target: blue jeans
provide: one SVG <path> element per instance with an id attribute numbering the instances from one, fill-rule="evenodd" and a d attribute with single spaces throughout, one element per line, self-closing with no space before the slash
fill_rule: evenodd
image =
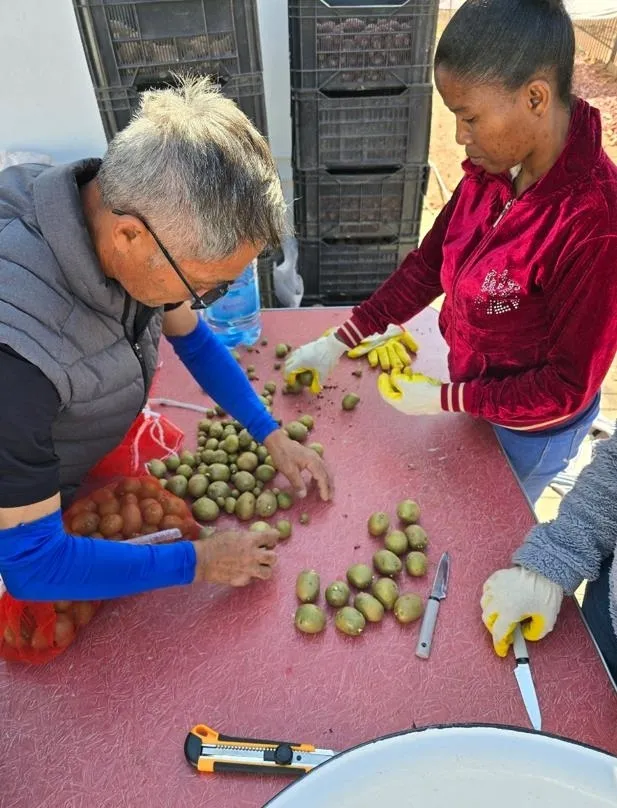
<path id="1" fill-rule="evenodd" d="M 524 491 L 532 504 L 536 502 L 548 484 L 562 471 L 576 455 L 599 412 L 600 397 L 599 393 L 588 408 L 574 419 L 563 426 L 540 432 L 527 432 L 508 429 L 500 426 L 494 426 L 496 435 Z"/>
<path id="2" fill-rule="evenodd" d="M 610 597 L 609 582 L 609 574 L 613 561 L 613 556 L 602 563 L 599 577 L 596 581 L 588 583 L 586 590 L 582 608 L 583 613 L 613 678 L 617 681 L 617 637 L 613 628 L 610 612 L 609 601 Z"/>

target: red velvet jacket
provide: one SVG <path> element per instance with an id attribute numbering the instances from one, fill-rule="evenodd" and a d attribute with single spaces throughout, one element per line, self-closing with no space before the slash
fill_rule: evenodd
<path id="1" fill-rule="evenodd" d="M 383 332 L 390 323 L 404 324 L 443 292 L 447 295 L 440 316 L 440 329 L 448 345 L 451 383 L 442 386 L 442 409 L 465 412 L 514 429 L 543 429 L 568 419 L 587 406 L 598 391 L 617 350 L 617 168 L 602 149 L 600 113 L 581 99 L 574 106 L 567 143 L 557 162 L 546 175 L 516 199 L 510 177 L 489 174 L 467 161 L 462 165 L 466 174 L 419 248 L 408 255 L 398 269 L 368 300 L 354 309 L 352 316 L 338 333 L 350 346 L 372 333 Z"/>

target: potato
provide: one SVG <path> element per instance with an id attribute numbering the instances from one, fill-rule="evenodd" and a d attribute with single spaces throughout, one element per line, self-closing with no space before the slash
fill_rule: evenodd
<path id="1" fill-rule="evenodd" d="M 138 478 L 134 478 L 126 477 L 120 484 L 117 491 L 118 494 L 122 495 L 130 493 L 135 494 L 139 493 L 141 490 L 141 480 Z"/>
<path id="2" fill-rule="evenodd" d="M 74 622 L 77 627 L 81 627 L 87 625 L 95 614 L 96 610 L 96 603 L 89 601 L 74 602 L 72 610 Z"/>
<path id="3" fill-rule="evenodd" d="M 54 645 L 57 647 L 63 648 L 69 645 L 73 640 L 75 636 L 75 627 L 73 622 L 67 614 L 61 613 L 56 615 L 56 621 L 54 631 Z"/>
<path id="4" fill-rule="evenodd" d="M 106 516 L 110 514 L 119 514 L 121 505 L 119 500 L 112 494 L 112 498 L 98 506 L 98 512 L 100 517 Z"/>
<path id="5" fill-rule="evenodd" d="M 139 506 L 135 504 L 128 504 L 121 507 L 120 515 L 123 520 L 123 534 L 126 539 L 131 538 L 140 532 L 143 522 L 142 516 Z"/>
<path id="6" fill-rule="evenodd" d="M 98 506 L 115 499 L 114 493 L 107 487 L 105 487 L 93 492 L 90 496 L 90 499 Z"/>
<path id="7" fill-rule="evenodd" d="M 188 507 L 184 501 L 174 496 L 166 496 L 161 502 L 163 509 L 165 515 L 174 515 L 184 518 L 189 515 Z"/>
<path id="8" fill-rule="evenodd" d="M 35 629 L 32 636 L 31 643 L 30 643 L 33 650 L 39 651 L 43 651 L 49 649 L 49 642 L 42 629 L 40 627 Z"/>
<path id="9" fill-rule="evenodd" d="M 10 647 L 15 648 L 17 647 L 17 636 L 14 630 L 10 626 L 6 626 L 4 630 L 3 637 L 3 641 L 7 643 Z"/>
<path id="10" fill-rule="evenodd" d="M 97 510 L 97 506 L 95 502 L 88 498 L 75 502 L 68 510 L 66 515 L 69 520 L 79 514 L 89 512 L 94 512 Z"/>
<path id="11" fill-rule="evenodd" d="M 183 525 L 184 521 L 183 517 L 176 515 L 168 514 L 163 517 L 160 524 L 160 530 L 175 529 L 182 530 Z"/>
<path id="12" fill-rule="evenodd" d="M 147 477 L 142 479 L 141 486 L 141 490 L 139 494 L 140 499 L 155 497 L 157 496 L 161 489 L 161 485 L 159 480 L 154 478 Z"/>
<path id="13" fill-rule="evenodd" d="M 87 513 L 79 514 L 72 519 L 71 524 L 71 532 L 77 535 L 88 536 L 99 529 L 100 519 L 96 513 Z"/>
<path id="14" fill-rule="evenodd" d="M 101 518 L 99 529 L 104 537 L 109 538 L 123 532 L 123 518 L 118 514 L 110 514 Z"/>
<path id="15" fill-rule="evenodd" d="M 140 504 L 140 508 L 143 519 L 145 523 L 150 526 L 158 526 L 164 515 L 163 506 L 156 500 L 151 498 L 149 499 L 143 499 Z"/>

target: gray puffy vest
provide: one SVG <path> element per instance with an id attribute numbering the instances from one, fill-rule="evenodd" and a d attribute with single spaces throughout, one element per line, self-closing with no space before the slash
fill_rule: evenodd
<path id="1" fill-rule="evenodd" d="M 101 161 L 85 160 L 69 165 L 54 167 L 31 165 L 12 167 L 0 172 L 0 343 L 8 346 L 39 368 L 56 387 L 60 400 L 60 411 L 53 428 L 54 446 L 61 463 L 60 479 L 63 502 L 68 501 L 91 468 L 107 453 L 117 446 L 144 405 L 156 365 L 158 343 L 161 331 L 162 310 L 149 309 L 130 298 L 119 284 L 103 275 L 86 228 L 78 188 L 96 174 Z"/>

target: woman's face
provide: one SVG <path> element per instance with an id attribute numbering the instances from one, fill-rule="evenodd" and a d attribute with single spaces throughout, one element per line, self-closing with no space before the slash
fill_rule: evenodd
<path id="1" fill-rule="evenodd" d="M 538 122 L 542 111 L 539 107 L 546 103 L 544 98 L 535 98 L 531 84 L 513 92 L 498 84 L 474 83 L 468 79 L 460 79 L 442 65 L 435 69 L 435 84 L 447 107 L 456 115 L 456 142 L 464 147 L 470 160 L 492 174 L 503 173 L 522 162 L 531 154 L 536 144 Z"/>

